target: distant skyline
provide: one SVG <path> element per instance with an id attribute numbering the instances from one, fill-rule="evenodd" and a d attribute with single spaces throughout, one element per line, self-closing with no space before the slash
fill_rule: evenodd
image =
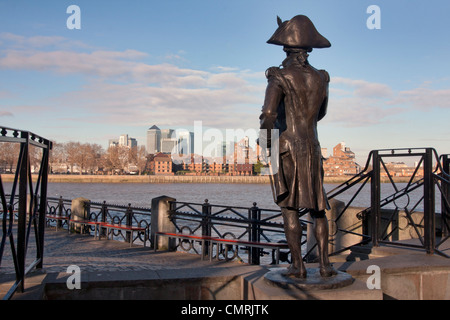
<path id="1" fill-rule="evenodd" d="M 308 59 L 315 68 L 327 70 L 331 77 L 328 113 L 318 126 L 321 146 L 330 150 L 342 140 L 354 151 L 361 165 L 371 149 L 410 147 L 435 147 L 439 153 L 450 153 L 450 72 L 448 30 L 449 1 L 388 0 L 331 0 L 229 1 L 193 0 L 149 1 L 130 0 L 104 1 L 23 1 L 0 1 L 0 125 L 28 130 L 58 142 L 79 141 L 99 144 L 106 148 L 109 140 L 125 134 L 137 139 L 140 145 L 145 145 L 147 129 L 154 125 L 165 128 L 192 130 L 195 121 L 202 121 L 205 127 L 220 129 L 257 129 L 266 86 L 265 69 L 279 65 L 284 58 L 283 48 L 265 43 L 277 28 L 276 17 L 287 20 L 300 13 L 309 16 L 317 28 L 332 44 L 331 48 L 314 50 Z M 66 12 L 70 5 L 76 5 L 81 9 L 80 29 L 69 29 L 66 25 L 72 14 Z M 380 9 L 380 29 L 368 29 L 367 20 L 371 17 L 366 8 L 376 4 Z"/>

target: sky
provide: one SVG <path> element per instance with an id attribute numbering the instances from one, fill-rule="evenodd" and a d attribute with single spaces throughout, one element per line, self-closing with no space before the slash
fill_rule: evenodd
<path id="1" fill-rule="evenodd" d="M 315 68 L 327 70 L 331 77 L 328 115 L 318 124 L 319 140 L 330 156 L 333 147 L 342 141 L 354 152 L 360 164 L 364 164 L 370 151 L 376 149 L 434 147 L 440 155 L 450 153 L 450 49 L 448 17 L 450 2 L 443 0 L 420 1 L 416 0 L 273 0 L 172 0 L 158 1 L 120 0 L 110 1 L 96 0 L 46 1 L 0 0 L 0 125 L 30 131 L 57 142 L 79 141 L 99 144 L 106 148 L 109 140 L 126 133 L 145 146 L 147 129 L 154 125 L 163 128 L 192 128 L 195 122 L 201 122 L 205 129 L 257 130 L 266 87 L 265 70 L 272 66 L 279 66 L 285 57 L 282 47 L 265 43 L 277 28 L 276 16 L 286 21 L 299 14 L 308 16 L 321 34 L 331 42 L 331 48 L 317 49 L 310 53 L 309 61 Z M 73 11 L 66 12 L 70 5 L 77 5 L 80 10 L 79 20 L 74 20 Z M 372 5 L 379 6 L 379 16 L 367 9 Z M 369 28 L 368 21 L 379 23 L 379 29 Z M 68 28 L 70 24 L 79 21 L 80 29 Z"/>

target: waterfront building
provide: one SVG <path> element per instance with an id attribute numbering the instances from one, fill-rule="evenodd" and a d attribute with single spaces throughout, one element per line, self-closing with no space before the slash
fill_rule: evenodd
<path id="1" fill-rule="evenodd" d="M 169 143 L 173 145 L 174 142 L 175 144 L 172 150 L 172 154 L 177 152 L 179 156 L 188 156 L 194 153 L 194 136 L 193 132 L 190 132 L 186 130 L 175 130 L 177 131 L 173 131 L 171 135 L 171 139 Z"/>
<path id="2" fill-rule="evenodd" d="M 177 150 L 178 154 L 183 155 L 189 155 L 194 153 L 194 133 L 186 130 L 182 130 L 184 131 L 177 131 L 177 137 L 178 141 L 177 142 Z"/>
<path id="3" fill-rule="evenodd" d="M 117 139 L 109 139 L 108 146 L 109 147 L 114 147 L 119 145 L 119 140 Z"/>
<path id="4" fill-rule="evenodd" d="M 130 148 L 137 147 L 137 140 L 134 138 L 129 137 L 128 134 L 123 134 L 117 139 L 109 139 L 108 146 L 108 147 L 112 147 L 121 146 L 128 147 Z"/>
<path id="5" fill-rule="evenodd" d="M 333 148 L 333 155 L 325 159 L 323 163 L 324 173 L 325 176 L 334 176 L 351 175 L 355 175 L 359 173 L 361 169 L 359 165 L 355 161 L 355 154 L 351 151 L 349 147 L 346 147 L 345 143 L 341 142 Z M 326 153 L 326 149 L 322 149 L 322 154 Z"/>
<path id="6" fill-rule="evenodd" d="M 167 154 L 172 154 L 172 152 L 177 152 L 177 143 L 178 143 L 177 139 L 173 138 L 162 138 L 161 141 L 161 152 Z"/>
<path id="7" fill-rule="evenodd" d="M 156 175 L 174 175 L 172 165 L 173 167 L 173 165 L 171 157 L 169 154 L 158 153 L 154 155 L 149 157 L 150 163 L 149 167 L 151 172 Z"/>
<path id="8" fill-rule="evenodd" d="M 161 150 L 161 130 L 155 125 L 154 125 L 147 130 L 147 139 L 146 150 L 148 154 L 156 154 L 160 152 Z"/>
<path id="9" fill-rule="evenodd" d="M 392 177 L 411 177 L 414 173 L 416 170 L 417 164 L 413 167 L 408 166 L 408 165 L 403 162 L 389 162 L 384 164 L 389 173 Z M 423 166 L 418 168 L 417 169 L 416 176 L 421 177 L 423 176 Z M 389 176 L 383 166 L 381 169 L 380 176 L 385 177 Z"/>

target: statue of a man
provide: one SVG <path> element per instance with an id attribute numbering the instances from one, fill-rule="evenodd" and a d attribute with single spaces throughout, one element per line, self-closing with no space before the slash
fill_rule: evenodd
<path id="1" fill-rule="evenodd" d="M 292 262 L 285 275 L 300 278 L 306 278 L 306 272 L 301 253 L 301 241 L 302 229 L 299 219 L 299 208 L 308 209 L 314 221 L 314 233 L 318 246 L 321 277 L 328 277 L 336 274 L 328 259 L 328 224 L 325 211 L 329 206 L 323 183 L 322 155 L 317 132 L 317 122 L 325 116 L 327 107 L 329 76 L 325 70 L 317 70 L 308 63 L 308 54 L 314 48 L 325 48 L 331 46 L 330 42 L 318 32 L 309 18 L 303 15 L 299 15 L 283 23 L 278 16 L 278 28 L 267 43 L 283 46 L 287 56 L 280 67 L 271 67 L 265 72 L 268 82 L 264 104 L 260 118 L 260 129 L 267 131 L 267 141 L 263 141 L 261 135 L 259 144 L 263 147 L 265 142 L 269 151 L 271 146 L 271 129 L 279 129 L 279 165 L 277 173 L 273 175 L 276 202 L 281 208 L 286 238 L 291 252 Z"/>

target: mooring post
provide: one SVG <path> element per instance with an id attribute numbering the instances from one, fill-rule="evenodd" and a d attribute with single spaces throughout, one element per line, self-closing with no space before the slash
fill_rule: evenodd
<path id="1" fill-rule="evenodd" d="M 175 233 L 176 229 L 175 225 L 172 221 L 171 217 L 172 203 L 176 201 L 176 199 L 166 196 L 160 196 L 152 199 L 151 206 L 151 213 L 150 236 L 151 241 L 154 249 L 163 250 L 167 250 L 172 251 L 176 250 L 176 244 L 175 239 L 169 239 L 165 237 L 159 237 L 157 243 L 154 242 L 156 232 L 160 232 Z"/>

